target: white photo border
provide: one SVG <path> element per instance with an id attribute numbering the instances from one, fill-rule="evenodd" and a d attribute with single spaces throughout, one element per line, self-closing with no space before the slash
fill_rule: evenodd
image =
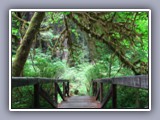
<path id="1" fill-rule="evenodd" d="M 9 12 L 9 110 L 12 111 L 151 111 L 151 9 L 10 9 Z M 31 11 L 44 12 L 48 12 L 52 11 L 54 12 L 59 11 L 57 12 L 70 11 L 99 11 L 106 12 L 111 11 L 115 12 L 119 11 L 123 12 L 128 11 L 134 12 L 139 11 L 149 12 L 149 28 L 148 26 L 149 32 L 149 42 L 148 40 L 149 46 L 149 52 L 148 50 L 149 56 L 148 54 L 149 58 L 149 108 L 147 109 L 12 109 L 11 106 L 11 77 L 12 79 L 11 70 L 12 58 L 11 49 L 12 45 L 11 38 L 11 25 L 12 19 L 11 12 L 15 12 L 16 11 L 22 12 Z"/>

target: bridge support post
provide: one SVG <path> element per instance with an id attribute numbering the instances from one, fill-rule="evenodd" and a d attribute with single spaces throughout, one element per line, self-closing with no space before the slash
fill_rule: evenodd
<path id="1" fill-rule="evenodd" d="M 116 84 L 112 84 L 112 108 L 115 108 L 113 109 L 117 108 L 117 85 Z"/>
<path id="2" fill-rule="evenodd" d="M 92 81 L 92 95 L 94 96 L 96 94 L 95 91 L 95 82 Z"/>
<path id="3" fill-rule="evenodd" d="M 40 83 L 34 85 L 34 108 L 39 108 L 40 107 L 39 100 L 39 84 Z"/>
<path id="4" fill-rule="evenodd" d="M 67 95 L 69 98 L 69 82 L 67 82 Z"/>
<path id="5" fill-rule="evenodd" d="M 56 81 L 54 84 L 54 99 L 56 106 L 58 103 L 58 94 L 57 96 L 58 93 L 58 89 L 57 91 L 58 87 L 57 89 L 58 86 Z"/>
<path id="6" fill-rule="evenodd" d="M 93 84 L 92 88 L 93 86 L 93 90 L 92 93 L 93 91 L 93 96 L 96 96 L 97 92 L 97 82 L 93 82 L 92 86 Z"/>
<path id="7" fill-rule="evenodd" d="M 103 102 L 103 83 L 100 83 L 100 102 Z"/>
<path id="8" fill-rule="evenodd" d="M 66 97 L 66 85 L 64 81 L 63 84 L 63 96 Z"/>

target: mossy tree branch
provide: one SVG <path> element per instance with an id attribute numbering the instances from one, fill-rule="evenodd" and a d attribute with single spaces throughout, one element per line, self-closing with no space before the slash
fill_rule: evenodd
<path id="1" fill-rule="evenodd" d="M 137 73 L 136 69 L 132 63 L 127 60 L 123 54 L 121 54 L 120 48 L 119 50 L 116 46 L 118 45 L 116 45 L 111 41 L 110 40 L 106 40 L 105 36 L 103 35 L 105 34 L 99 34 L 91 30 L 83 25 L 79 22 L 78 21 L 78 20 L 73 17 L 73 14 L 70 14 L 69 17 L 75 24 L 77 24 L 78 27 L 82 30 L 89 34 L 90 34 L 97 39 L 102 42 L 106 44 L 116 55 L 125 66 L 129 68 L 136 74 L 138 74 L 138 71 Z"/>
<path id="2" fill-rule="evenodd" d="M 20 76 L 20 75 L 22 71 L 26 61 L 29 54 L 30 49 L 33 41 L 35 39 L 35 35 L 38 31 L 40 27 L 40 25 L 45 15 L 45 13 L 43 12 L 35 12 L 33 17 L 32 18 L 29 26 L 23 38 L 22 42 L 17 51 L 16 54 L 15 60 L 13 61 L 12 68 L 12 76 Z"/>

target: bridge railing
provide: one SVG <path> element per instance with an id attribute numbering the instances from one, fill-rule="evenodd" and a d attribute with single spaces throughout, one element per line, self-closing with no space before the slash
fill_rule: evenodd
<path id="1" fill-rule="evenodd" d="M 148 80 L 149 82 L 148 77 L 148 75 L 139 75 L 137 76 L 121 77 L 111 78 L 101 79 L 93 80 L 92 85 L 93 96 L 95 96 L 97 101 L 99 99 L 101 103 L 101 108 L 105 108 L 104 107 L 112 97 L 112 108 L 117 108 L 117 85 L 127 86 L 130 87 L 146 89 L 146 91 L 149 87 Z M 106 84 L 110 84 L 110 88 L 108 92 L 107 92 L 105 96 L 103 96 L 105 91 L 104 90 L 104 85 Z"/>
<path id="2" fill-rule="evenodd" d="M 34 102 L 34 108 L 40 108 L 40 100 L 39 96 L 42 96 L 53 108 L 57 108 L 58 106 L 58 93 L 64 102 L 65 101 L 65 97 L 69 97 L 69 80 L 57 79 L 48 78 L 32 77 L 12 77 L 11 84 L 12 89 L 11 90 L 16 87 L 20 87 L 24 86 L 33 85 L 34 87 L 34 96 L 33 94 Z M 54 91 L 52 92 L 54 92 L 53 99 L 50 99 L 50 97 L 48 93 L 42 88 L 42 84 L 47 84 L 49 83 L 53 84 Z M 63 88 L 61 91 L 59 84 L 61 83 L 63 84 Z"/>

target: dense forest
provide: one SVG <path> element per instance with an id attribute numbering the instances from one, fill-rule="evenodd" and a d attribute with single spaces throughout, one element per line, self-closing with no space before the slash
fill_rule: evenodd
<path id="1" fill-rule="evenodd" d="M 82 11 L 77 11 L 73 12 L 12 12 L 12 60 L 12 76 L 17 77 L 42 77 L 58 79 L 68 79 L 70 82 L 70 96 L 77 95 L 92 95 L 91 81 L 100 78 L 110 78 L 122 76 L 147 75 L 148 73 L 148 52 L 149 48 L 148 43 L 148 25 L 149 13 L 144 11 L 134 12 L 126 12 L 128 11 L 118 12 L 106 11 L 100 12 L 92 11 L 88 12 Z M 148 107 L 148 90 L 129 88 L 122 86 L 118 86 L 118 108 L 143 108 Z M 12 108 L 32 108 L 32 94 L 33 96 L 32 85 L 20 88 L 14 88 L 12 94 Z M 43 99 L 41 101 L 44 108 L 51 108 Z M 105 108 L 110 108 L 111 104 L 109 103 Z M 50 86 L 45 85 L 46 89 L 50 89 Z M 105 88 L 107 91 L 108 87 Z"/>

